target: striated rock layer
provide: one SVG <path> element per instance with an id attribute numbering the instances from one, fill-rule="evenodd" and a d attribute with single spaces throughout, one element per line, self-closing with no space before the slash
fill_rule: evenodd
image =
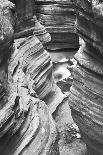
<path id="1" fill-rule="evenodd" d="M 49 111 L 47 106 L 44 102 L 39 99 L 35 89 L 32 89 L 32 85 L 33 81 L 31 70 L 29 70 L 32 65 L 32 61 L 26 61 L 32 59 L 33 54 L 35 54 L 35 48 L 32 48 L 39 45 L 39 40 L 34 36 L 25 39 L 22 43 L 21 47 L 22 51 L 17 49 L 13 47 L 13 36 L 14 32 L 13 28 L 14 24 L 13 15 L 14 11 L 12 12 L 14 5 L 10 2 L 6 0 L 0 0 L 0 29 L 0 76 L 0 114 L 0 154 L 5 155 L 16 155 L 20 154 L 25 155 L 29 154 L 30 155 L 36 155 L 40 154 L 45 155 L 54 155 L 58 154 L 57 132 L 56 129 L 55 124 Z M 29 43 L 28 47 L 32 53 L 31 55 L 27 55 L 26 46 Z"/>
<path id="2" fill-rule="evenodd" d="M 60 50 L 74 48 L 74 49 L 79 47 L 79 43 L 77 34 L 75 32 L 75 14 L 73 2 L 72 0 L 35 0 L 36 5 L 37 5 L 36 9 L 38 20 L 39 20 L 41 24 L 45 25 L 48 31 L 51 35 L 51 41 L 48 46 L 48 50 Z"/>
<path id="3" fill-rule="evenodd" d="M 13 63 L 15 63 L 17 64 L 17 60 L 19 60 L 21 58 L 23 59 L 22 66 L 22 68 L 26 75 L 28 73 L 33 80 L 31 83 L 31 88 L 36 91 L 36 93 L 41 100 L 45 101 L 45 102 L 49 107 L 50 112 L 53 113 L 58 105 L 61 103 L 65 96 L 63 95 L 61 91 L 56 85 L 53 78 L 52 73 L 52 63 L 49 55 L 46 50 L 45 50 L 40 42 L 37 38 L 37 37 L 33 35 L 33 37 L 29 37 L 15 40 L 15 44 L 18 46 L 19 54 L 17 53 L 15 57 L 18 59 Z M 13 65 L 14 67 L 14 64 Z"/>
<path id="4" fill-rule="evenodd" d="M 43 100 L 49 107 L 51 113 L 53 113 L 57 107 L 62 101 L 65 97 L 62 93 L 61 91 L 56 85 L 53 78 L 52 73 L 52 63 L 49 55 L 40 42 L 37 38 L 38 37 L 40 40 L 40 36 L 38 34 L 38 29 L 39 29 L 41 33 L 43 28 L 45 31 L 45 28 L 39 24 L 40 23 L 36 20 L 36 17 L 34 17 L 35 21 L 36 21 L 33 32 L 32 31 L 33 38 L 29 37 L 32 34 L 28 33 L 19 33 L 18 31 L 18 34 L 20 34 L 20 37 L 14 41 L 17 47 L 21 54 L 20 53 L 19 57 L 22 57 L 23 54 L 23 67 L 22 67 L 25 72 L 30 72 L 31 75 L 34 82 L 31 84 L 33 84 L 33 88 L 36 92 L 39 98 Z M 43 38 L 43 41 L 45 41 L 45 38 Z M 17 1 L 18 4 L 19 6 L 19 1 Z M 37 37 L 34 36 L 34 34 L 37 36 Z M 18 27 L 17 23 L 16 26 L 17 27 Z M 19 9 L 18 7 L 17 10 Z M 26 36 L 24 35 L 26 34 Z M 32 25 L 31 26 L 32 28 Z M 38 26 L 39 25 L 39 28 Z"/>
<path id="5" fill-rule="evenodd" d="M 16 10 L 17 10 L 16 14 L 17 22 L 16 20 L 15 33 L 15 38 L 20 38 L 21 36 L 25 37 L 29 35 L 32 35 L 33 31 L 35 35 L 39 38 L 41 42 L 45 45 L 51 40 L 51 36 L 50 35 L 46 30 L 44 26 L 39 23 L 35 15 L 34 16 L 35 12 L 35 9 L 34 0 L 27 1 L 23 0 L 19 1 L 15 0 L 11 0 L 16 6 Z"/>
<path id="6" fill-rule="evenodd" d="M 77 12 L 77 21 L 76 25 L 77 31 L 79 35 L 84 41 L 85 42 L 80 48 L 78 52 L 75 56 L 75 58 L 77 61 L 77 65 L 74 70 L 74 81 L 72 86 L 70 90 L 71 91 L 69 100 L 72 111 L 72 115 L 75 121 L 81 130 L 82 136 L 87 145 L 87 146 L 92 151 L 91 155 L 92 154 L 94 149 L 94 154 L 103 154 L 103 117 L 102 113 L 103 107 L 103 51 L 103 47 L 102 43 L 103 39 L 102 36 L 103 30 L 102 32 L 103 26 L 103 5 L 101 1 L 95 0 L 87 1 L 89 0 L 77 0 L 75 4 L 75 5 Z"/>

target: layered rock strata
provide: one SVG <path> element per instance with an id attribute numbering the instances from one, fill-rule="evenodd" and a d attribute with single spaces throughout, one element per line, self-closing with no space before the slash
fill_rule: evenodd
<path id="1" fill-rule="evenodd" d="M 25 26 L 22 32 L 24 33 L 21 33 L 17 32 L 18 25 L 16 23 L 16 33 L 15 35 L 19 34 L 17 38 L 16 36 L 15 43 L 15 47 L 16 49 L 11 59 L 11 68 L 10 70 L 12 71 L 15 65 L 15 71 L 19 66 L 20 64 L 21 71 L 16 71 L 18 74 L 19 80 L 16 81 L 19 85 L 20 88 L 22 78 L 19 77 L 22 75 L 22 70 L 24 75 L 24 78 L 23 87 L 25 88 L 29 87 L 30 95 L 35 97 L 35 96 L 44 101 L 48 105 L 50 113 L 54 113 L 56 110 L 56 114 L 59 114 L 59 118 L 57 119 L 54 117 L 57 123 L 57 127 L 60 133 L 64 130 L 65 126 L 70 123 L 70 120 L 67 118 L 70 117 L 70 111 L 67 100 L 61 91 L 56 85 L 53 78 L 52 73 L 52 63 L 49 55 L 39 40 L 34 36 L 39 33 L 38 32 L 38 26 L 39 24 L 37 20 L 37 23 L 34 25 L 32 33 L 25 33 Z M 48 148 L 50 150 L 52 150 L 51 145 L 52 144 L 54 143 L 53 148 L 54 146 L 54 151 L 51 152 L 55 154 L 58 153 L 58 148 L 56 144 L 55 146 L 56 138 L 57 134 L 55 134 L 54 139 L 54 141 L 52 139 L 47 141 L 51 143 L 50 144 Z M 20 96 L 22 93 L 25 100 L 25 94 L 23 94 L 24 91 L 22 88 L 19 92 Z M 57 107 L 61 108 L 63 111 L 63 113 L 59 111 Z M 33 18 L 36 22 L 36 19 L 33 14 Z M 16 3 L 21 4 L 17 0 Z M 60 134 L 60 139 L 62 136 L 62 134 Z M 28 19 L 26 19 L 26 22 L 28 22 Z M 32 26 L 32 24 L 30 28 L 29 26 L 29 30 Z M 42 27 L 41 25 L 41 29 L 42 31 Z M 66 112 L 65 114 L 65 110 L 66 108 Z M 18 10 L 19 8 L 16 7 Z M 26 10 L 23 8 L 22 8 L 22 9 Z M 39 36 L 38 37 L 40 40 Z"/>
<path id="2" fill-rule="evenodd" d="M 26 38 L 25 35 L 25 33 L 26 32 L 20 33 L 18 32 L 20 35 L 18 39 L 15 39 L 15 43 L 17 47 L 21 54 L 20 56 L 22 56 L 22 53 L 25 57 L 25 61 L 23 61 L 23 65 L 24 65 L 23 69 L 26 70 L 27 70 L 28 65 L 30 65 L 28 69 L 29 72 L 31 72 L 32 77 L 34 81 L 33 86 L 33 88 L 36 92 L 39 98 L 43 100 L 49 107 L 51 113 L 53 113 L 57 107 L 62 101 L 65 97 L 62 93 L 61 91 L 56 85 L 53 78 L 52 73 L 52 64 L 50 56 L 38 39 L 36 38 L 34 34 L 36 34 L 39 39 L 41 38 L 38 35 L 38 28 L 40 31 L 40 27 L 39 29 L 38 25 L 41 27 L 41 32 L 43 28 L 45 29 L 44 27 L 40 25 L 38 21 L 37 22 L 36 17 L 32 17 L 35 18 L 36 23 L 34 26 L 32 34 L 35 37 L 32 39 L 30 38 L 28 37 L 32 35 L 30 33 L 26 34 Z M 16 1 L 16 3 L 20 4 L 19 1 Z M 32 25 L 29 25 L 29 28 L 32 27 Z M 25 41 L 28 40 L 28 42 L 26 44 Z M 24 26 L 24 31 L 25 31 L 25 27 Z M 44 37 L 43 40 L 44 41 L 45 41 Z M 18 6 L 17 11 L 19 8 Z M 18 27 L 17 23 L 16 26 Z M 24 7 L 23 9 L 25 10 Z M 30 42 L 29 40 L 30 39 Z"/>
<path id="3" fill-rule="evenodd" d="M 77 11 L 76 13 L 77 15 L 77 21 L 76 25 L 77 31 L 80 37 L 84 40 L 84 43 L 81 47 L 78 52 L 75 56 L 75 58 L 77 61 L 77 65 L 74 70 L 74 81 L 72 86 L 70 90 L 71 91 L 69 101 L 72 111 L 72 115 L 75 121 L 81 130 L 82 136 L 87 145 L 88 148 L 93 151 L 89 154 L 98 154 L 102 155 L 103 153 L 103 117 L 102 113 L 103 107 L 103 54 L 103 45 L 102 41 L 103 41 L 102 35 L 103 31 L 103 5 L 101 1 L 95 0 L 87 1 L 89 0 L 76 0 L 75 6 Z"/>
<path id="4" fill-rule="evenodd" d="M 75 32 L 75 13 L 73 3 L 71 0 L 35 0 L 36 6 L 37 4 L 36 10 L 38 19 L 41 24 L 45 25 L 45 26 L 50 34 L 51 34 L 51 41 L 48 46 L 48 50 L 52 51 L 53 50 L 59 50 L 64 51 L 64 49 L 68 49 L 72 48 L 74 49 L 79 47 L 79 43 L 77 34 Z"/>
<path id="5" fill-rule="evenodd" d="M 0 112 L 0 154 L 5 155 L 16 155 L 20 154 L 25 155 L 29 154 L 32 155 L 36 155 L 41 154 L 46 155 L 46 154 L 50 155 L 54 155 L 58 154 L 57 133 L 56 129 L 55 124 L 49 111 L 45 103 L 39 99 L 37 94 L 32 88 L 33 79 L 32 74 L 29 70 L 32 63 L 25 63 L 27 59 L 31 60 L 34 53 L 33 46 L 31 45 L 39 45 L 39 40 L 34 36 L 25 39 L 25 41 L 22 41 L 22 48 L 21 46 L 22 51 L 19 49 L 18 51 L 13 45 L 13 38 L 14 34 L 13 25 L 14 27 L 13 12 L 12 12 L 14 5 L 10 2 L 6 0 L 0 0 L 0 57 Z M 26 45 L 30 44 L 27 49 L 31 51 L 32 55 L 28 55 L 26 49 Z"/>
<path id="6" fill-rule="evenodd" d="M 32 86 L 34 91 L 35 89 L 36 93 L 41 100 L 45 101 L 45 102 L 48 106 L 51 113 L 53 113 L 56 109 L 57 107 L 62 101 L 65 97 L 55 83 L 52 74 L 52 63 L 49 55 L 46 50 L 45 50 L 40 42 L 37 38 L 38 37 L 34 36 L 32 37 L 22 38 L 15 40 L 15 44 L 17 45 L 17 49 L 19 50 L 19 54 L 16 55 L 16 59 L 20 60 L 20 57 L 23 57 L 22 68 L 23 69 L 25 73 L 29 73 L 31 76 L 31 77 L 33 80 L 31 84 L 31 88 Z M 15 62 L 17 63 L 16 60 Z"/>
<path id="7" fill-rule="evenodd" d="M 51 38 L 50 34 L 46 31 L 45 27 L 39 23 L 35 15 L 35 10 L 36 10 L 35 8 L 34 1 L 32 0 L 28 2 L 28 1 L 21 0 L 21 1 L 14 0 L 10 0 L 16 5 L 16 10 L 17 10 L 16 14 L 17 20 L 15 28 L 15 38 L 20 38 L 21 36 L 25 37 L 29 35 L 32 35 L 33 31 L 34 33 L 45 46 L 46 44 L 46 43 L 50 42 Z"/>

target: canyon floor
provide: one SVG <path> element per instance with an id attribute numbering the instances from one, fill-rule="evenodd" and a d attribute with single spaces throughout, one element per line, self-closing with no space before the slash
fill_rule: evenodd
<path id="1" fill-rule="evenodd" d="M 67 97 L 59 106 L 56 110 L 53 116 L 56 122 L 59 134 L 59 147 L 60 155 L 85 155 L 87 154 L 86 147 L 85 143 L 82 141 L 81 136 L 79 132 L 79 130 L 77 126 L 73 120 L 71 114 L 71 112 L 68 101 L 69 95 L 70 86 L 71 86 L 73 80 L 72 73 L 73 65 L 75 65 L 74 55 L 76 52 L 77 51 L 70 50 L 69 51 L 63 52 L 50 52 L 50 54 L 53 64 L 53 70 L 54 78 L 57 84 L 61 89 L 62 91 Z"/>

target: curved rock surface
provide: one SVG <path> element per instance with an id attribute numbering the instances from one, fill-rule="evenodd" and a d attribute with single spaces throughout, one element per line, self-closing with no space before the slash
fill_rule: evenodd
<path id="1" fill-rule="evenodd" d="M 40 40 L 40 35 L 39 34 L 43 32 L 47 32 L 46 31 L 44 27 L 45 26 L 41 26 L 34 15 L 32 17 L 36 22 L 35 26 L 34 26 L 32 34 L 34 37 L 30 37 L 31 35 L 30 33 L 20 33 L 18 32 L 20 34 L 20 38 L 14 40 L 17 47 L 21 54 L 15 57 L 22 57 L 22 54 L 24 58 L 23 62 L 22 67 L 24 71 L 30 72 L 31 75 L 34 81 L 33 86 L 33 88 L 36 92 L 40 99 L 41 99 L 47 103 L 50 108 L 49 108 L 52 114 L 53 113 L 58 105 L 60 104 L 65 97 L 65 96 L 61 91 L 56 85 L 53 78 L 52 73 L 52 64 L 51 59 L 48 53 L 44 48 L 42 44 L 37 38 L 38 37 Z M 32 26 L 33 25 L 29 25 L 30 30 Z M 44 39 L 42 34 L 43 41 L 45 41 L 45 37 Z M 17 1 L 17 2 L 19 6 L 19 1 Z M 38 34 L 38 28 L 40 33 Z M 17 27 L 18 29 L 18 25 L 16 25 Z M 24 30 L 25 32 L 25 28 L 24 26 Z M 25 6 L 27 4 L 26 2 Z M 19 10 L 19 8 L 16 9 Z M 37 37 L 35 37 L 36 34 Z M 26 38 L 25 35 L 25 34 L 26 34 Z M 38 26 L 39 24 L 39 28 Z M 28 23 L 28 20 L 27 21 Z"/>
<path id="2" fill-rule="evenodd" d="M 15 34 L 15 38 L 25 37 L 29 35 L 32 35 L 34 33 L 40 40 L 45 46 L 46 44 L 46 43 L 50 42 L 51 38 L 50 34 L 46 31 L 45 27 L 39 23 L 35 15 L 34 16 L 35 12 L 36 8 L 35 10 L 34 0 L 33 2 L 32 0 L 28 2 L 28 1 L 21 0 L 21 1 L 14 0 L 10 0 L 16 5 L 16 10 L 17 10 L 16 14 L 17 20 L 16 19 Z"/>
<path id="3" fill-rule="evenodd" d="M 79 43 L 77 34 L 75 32 L 75 13 L 74 8 L 73 1 L 69 0 L 61 0 L 63 1 L 57 0 L 35 0 L 35 4 L 37 5 L 36 9 L 38 20 L 39 20 L 41 24 L 45 25 L 48 31 L 51 35 L 51 41 L 48 46 L 48 50 L 52 51 L 53 50 L 60 50 L 74 48 L 74 49 L 79 47 Z"/>
<path id="4" fill-rule="evenodd" d="M 40 154 L 44 155 L 48 154 L 49 155 L 54 155 L 58 154 L 57 132 L 56 129 L 55 124 L 50 113 L 46 104 L 38 98 L 38 96 L 32 88 L 32 83 L 33 79 L 30 72 L 24 70 L 25 63 L 23 62 L 27 60 L 26 49 L 26 44 L 30 43 L 31 39 L 38 47 L 39 41 L 34 35 L 25 39 L 25 41 L 21 43 L 24 48 L 22 52 L 13 47 L 13 36 L 14 32 L 13 27 L 13 14 L 11 10 L 13 8 L 13 4 L 6 0 L 0 0 L 1 25 L 0 30 L 0 55 L 2 55 L 0 63 L 0 104 L 0 142 L 0 154 L 5 155 L 16 155 L 21 154 L 25 155 L 29 154 L 31 155 L 35 154 L 36 155 Z M 5 28 L 5 23 L 8 25 Z M 28 57 L 30 61 L 31 57 Z M 28 64 L 29 69 L 30 64 Z M 32 53 L 33 55 L 33 50 Z"/>
<path id="5" fill-rule="evenodd" d="M 70 90 L 71 91 L 69 100 L 72 111 L 72 115 L 75 121 L 81 130 L 82 136 L 87 145 L 88 148 L 93 151 L 89 154 L 98 154 L 102 155 L 103 153 L 103 131 L 102 133 L 103 125 L 103 117 L 102 113 L 103 107 L 102 105 L 103 101 L 103 62 L 102 43 L 103 39 L 102 35 L 103 23 L 103 5 L 101 1 L 95 0 L 87 1 L 89 0 L 77 0 L 75 4 L 75 5 L 77 12 L 77 19 L 76 28 L 79 35 L 84 41 L 85 43 L 80 48 L 78 52 L 75 56 L 75 58 L 77 61 L 77 65 L 74 70 L 74 81 L 72 86 Z"/>

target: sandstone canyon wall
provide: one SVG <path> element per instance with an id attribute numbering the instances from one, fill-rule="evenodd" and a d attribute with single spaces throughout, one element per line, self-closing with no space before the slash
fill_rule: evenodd
<path id="1" fill-rule="evenodd" d="M 0 104 L 0 154 L 5 155 L 16 155 L 21 154 L 25 155 L 26 154 L 34 155 L 42 154 L 44 155 L 49 154 L 54 155 L 58 154 L 57 132 L 56 129 L 55 124 L 49 111 L 47 105 L 43 101 L 39 99 L 39 93 L 37 94 L 35 90 L 32 86 L 34 82 L 32 68 L 33 63 L 39 64 L 35 62 L 37 61 L 33 61 L 33 56 L 37 54 L 36 52 L 45 54 L 43 47 L 39 40 L 34 35 L 30 36 L 26 36 L 25 38 L 18 38 L 21 39 L 15 46 L 13 45 L 14 39 L 14 26 L 15 28 L 14 9 L 13 11 L 14 6 L 12 3 L 6 0 L 5 1 L 1 0 L 0 3 L 0 61 Z M 40 46 L 40 51 L 35 48 L 35 46 L 39 48 Z M 37 69 L 38 71 L 38 66 Z"/>
<path id="2" fill-rule="evenodd" d="M 31 5 L 27 5 L 29 4 L 23 0 L 21 0 L 25 7 L 24 8 L 22 4 L 22 9 L 21 16 L 22 18 L 23 11 L 27 18 L 20 19 L 18 13 L 18 11 L 20 15 L 20 9 L 19 5 L 20 5 L 19 1 L 15 1 L 15 3 L 18 7 L 17 8 L 17 21 L 15 31 L 15 43 L 17 47 L 17 49 L 21 51 L 20 54 L 21 52 L 20 57 L 22 54 L 24 55 L 23 51 L 27 51 L 27 54 L 25 54 L 25 60 L 23 60 L 23 69 L 28 72 L 28 71 L 31 72 L 32 79 L 34 80 L 33 86 L 39 98 L 43 100 L 49 107 L 51 113 L 53 113 L 58 105 L 60 104 L 65 97 L 62 93 L 61 91 L 56 85 L 53 78 L 52 73 L 52 64 L 50 56 L 46 50 L 46 47 L 51 38 L 49 33 L 46 30 L 44 26 L 43 26 L 38 22 L 34 13 L 34 6 L 31 0 Z M 28 41 L 28 43 L 24 49 L 23 42 L 30 39 L 28 37 L 32 35 L 35 36 L 35 41 L 32 40 L 30 46 Z M 29 11 L 29 18 L 28 15 L 27 11 L 29 8 L 27 7 L 31 7 L 31 14 Z M 31 20 L 33 23 L 32 25 L 30 22 Z M 28 64 L 30 64 L 30 66 L 28 69 Z M 37 40 L 40 39 L 40 41 Z M 20 24 L 17 23 L 22 23 Z M 25 24 L 26 22 L 26 26 Z M 40 42 L 41 40 L 41 44 Z M 43 46 L 42 44 L 43 42 Z"/>
<path id="3" fill-rule="evenodd" d="M 68 51 L 70 50 L 68 49 L 77 49 L 79 46 L 78 36 L 75 32 L 75 18 L 76 18 L 74 9 L 74 5 L 72 0 L 35 0 L 36 7 L 36 11 L 38 19 L 41 24 L 45 25 L 45 26 L 50 34 L 51 34 L 51 41 L 48 45 L 47 47 L 49 51 L 59 52 Z"/>
<path id="4" fill-rule="evenodd" d="M 88 148 L 93 151 L 89 154 L 103 154 L 103 117 L 102 113 L 103 105 L 103 56 L 103 42 L 102 44 L 103 38 L 103 6 L 102 1 L 96 0 L 90 0 L 92 1 L 86 0 L 76 0 L 74 4 L 76 9 L 77 19 L 76 28 L 79 35 L 84 41 L 84 43 L 80 48 L 78 52 L 75 56 L 75 58 L 77 61 L 77 65 L 74 70 L 74 81 L 72 86 L 70 90 L 71 92 L 70 96 L 69 101 L 72 111 L 72 115 L 75 121 L 81 130 L 82 136 L 87 145 Z"/>

